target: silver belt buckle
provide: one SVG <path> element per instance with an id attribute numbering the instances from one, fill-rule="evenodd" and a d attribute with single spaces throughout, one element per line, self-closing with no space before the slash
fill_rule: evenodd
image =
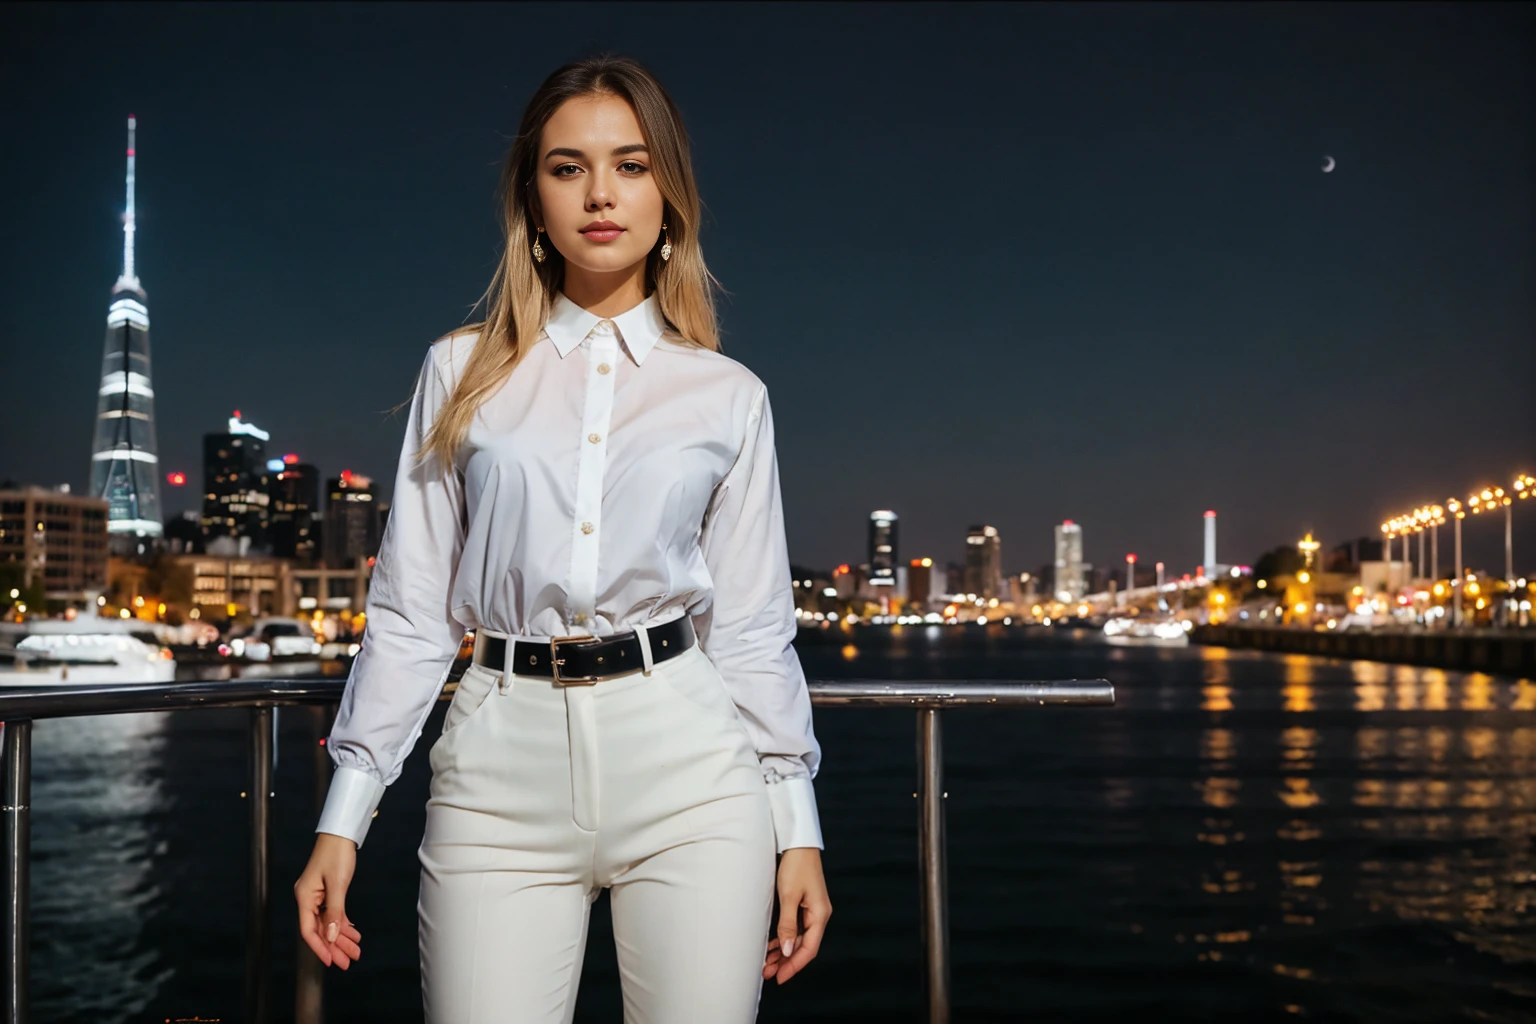
<path id="1" fill-rule="evenodd" d="M 559 668 L 565 661 L 560 655 L 561 645 L 591 642 L 599 638 L 579 635 L 577 636 L 564 636 L 551 638 L 551 662 L 554 681 L 560 685 L 582 684 L 595 683 L 605 677 L 601 675 L 564 676 Z"/>

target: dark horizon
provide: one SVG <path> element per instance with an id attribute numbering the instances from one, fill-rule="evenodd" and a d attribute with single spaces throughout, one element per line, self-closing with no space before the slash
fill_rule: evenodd
<path id="1" fill-rule="evenodd" d="M 14 96 L 0 204 L 11 237 L 0 282 L 11 399 L 0 405 L 0 478 L 85 489 L 107 296 L 120 268 L 124 120 L 138 115 L 138 263 L 150 306 L 161 472 L 187 471 L 189 487 L 161 487 L 166 516 L 197 505 L 201 440 L 236 408 L 328 478 L 348 467 L 390 487 L 404 422 L 385 413 L 406 397 L 424 345 L 464 321 L 497 258 L 494 188 L 501 157 L 533 86 L 562 61 L 605 49 L 633 54 L 656 71 L 685 112 L 706 207 L 705 254 L 730 293 L 720 304 L 726 351 L 766 380 L 773 397 L 792 560 L 814 568 L 862 560 L 868 511 L 891 507 L 901 516 L 901 556 L 959 562 L 970 523 L 998 526 L 1005 569 L 1024 572 L 1051 559 L 1051 526 L 1067 517 L 1084 524 L 1086 561 L 1113 567 L 1130 551 L 1182 573 L 1201 561 L 1201 513 L 1219 510 L 1221 561 L 1244 563 L 1311 530 L 1330 547 L 1374 532 L 1384 517 L 1536 470 L 1532 123 L 1529 9 L 1497 6 L 890 6 L 871 24 L 862 7 L 403 6 L 9 7 L 0 17 L 0 79 Z M 1503 572 L 1503 529 L 1468 519 L 1467 564 Z M 1536 558 L 1536 501 L 1515 506 L 1517 573 Z"/>

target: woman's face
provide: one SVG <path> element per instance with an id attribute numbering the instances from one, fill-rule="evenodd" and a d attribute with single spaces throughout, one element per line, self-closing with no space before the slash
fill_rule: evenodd
<path id="1" fill-rule="evenodd" d="M 574 267 L 597 275 L 627 271 L 646 259 L 660 237 L 664 203 L 651 168 L 651 160 L 635 113 L 626 100 L 609 94 L 573 98 L 565 102 L 544 126 L 540 143 L 534 216 L 568 264 L 567 273 Z"/>

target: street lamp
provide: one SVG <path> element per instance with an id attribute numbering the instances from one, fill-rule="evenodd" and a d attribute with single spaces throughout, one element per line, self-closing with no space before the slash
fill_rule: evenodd
<path id="1" fill-rule="evenodd" d="M 1501 487 L 1491 487 L 1474 494 L 1467 502 L 1475 515 L 1483 511 L 1492 511 L 1501 506 L 1505 509 L 1505 577 L 1506 587 L 1505 624 L 1512 622 L 1508 601 L 1513 600 L 1512 520 L 1512 497 Z M 1516 480 L 1516 489 L 1523 495 L 1531 489 L 1530 478 L 1521 473 Z"/>
<path id="2" fill-rule="evenodd" d="M 1456 566 L 1455 578 L 1453 579 L 1451 593 L 1453 605 L 1452 626 L 1461 625 L 1462 609 L 1462 589 L 1464 574 L 1462 552 L 1462 535 L 1461 524 L 1466 514 L 1465 508 L 1459 500 L 1452 498 L 1447 500 L 1446 510 L 1454 519 L 1454 554 Z"/>

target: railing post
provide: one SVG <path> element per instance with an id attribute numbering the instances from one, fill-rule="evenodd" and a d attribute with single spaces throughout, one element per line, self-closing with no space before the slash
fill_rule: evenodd
<path id="1" fill-rule="evenodd" d="M 269 973 L 269 874 L 271 835 L 270 825 L 273 749 L 272 725 L 273 711 L 270 706 L 252 708 L 250 716 L 250 789 L 249 896 L 246 959 L 246 1018 L 249 1024 L 263 1024 L 267 1021 Z"/>
<path id="2" fill-rule="evenodd" d="M 32 721 L 16 720 L 3 723 L 4 797 L 4 839 L 7 888 L 5 934 L 7 967 L 4 1024 L 25 1024 L 30 1018 L 29 995 L 30 893 L 30 790 Z"/>
<path id="3" fill-rule="evenodd" d="M 324 1024 L 324 1009 L 323 998 L 325 966 L 302 940 L 296 943 L 298 962 L 296 966 L 295 1018 L 296 1024 Z M 327 748 L 321 741 L 328 737 L 336 712 L 336 705 L 314 705 L 309 710 L 312 726 L 313 793 L 315 818 L 317 822 L 323 809 L 332 775 L 332 763 Z"/>
<path id="4" fill-rule="evenodd" d="M 948 1024 L 950 1017 L 950 992 L 946 834 L 944 809 L 942 723 L 939 708 L 918 710 L 917 732 L 920 892 L 922 931 L 925 950 L 929 1024 Z"/>

